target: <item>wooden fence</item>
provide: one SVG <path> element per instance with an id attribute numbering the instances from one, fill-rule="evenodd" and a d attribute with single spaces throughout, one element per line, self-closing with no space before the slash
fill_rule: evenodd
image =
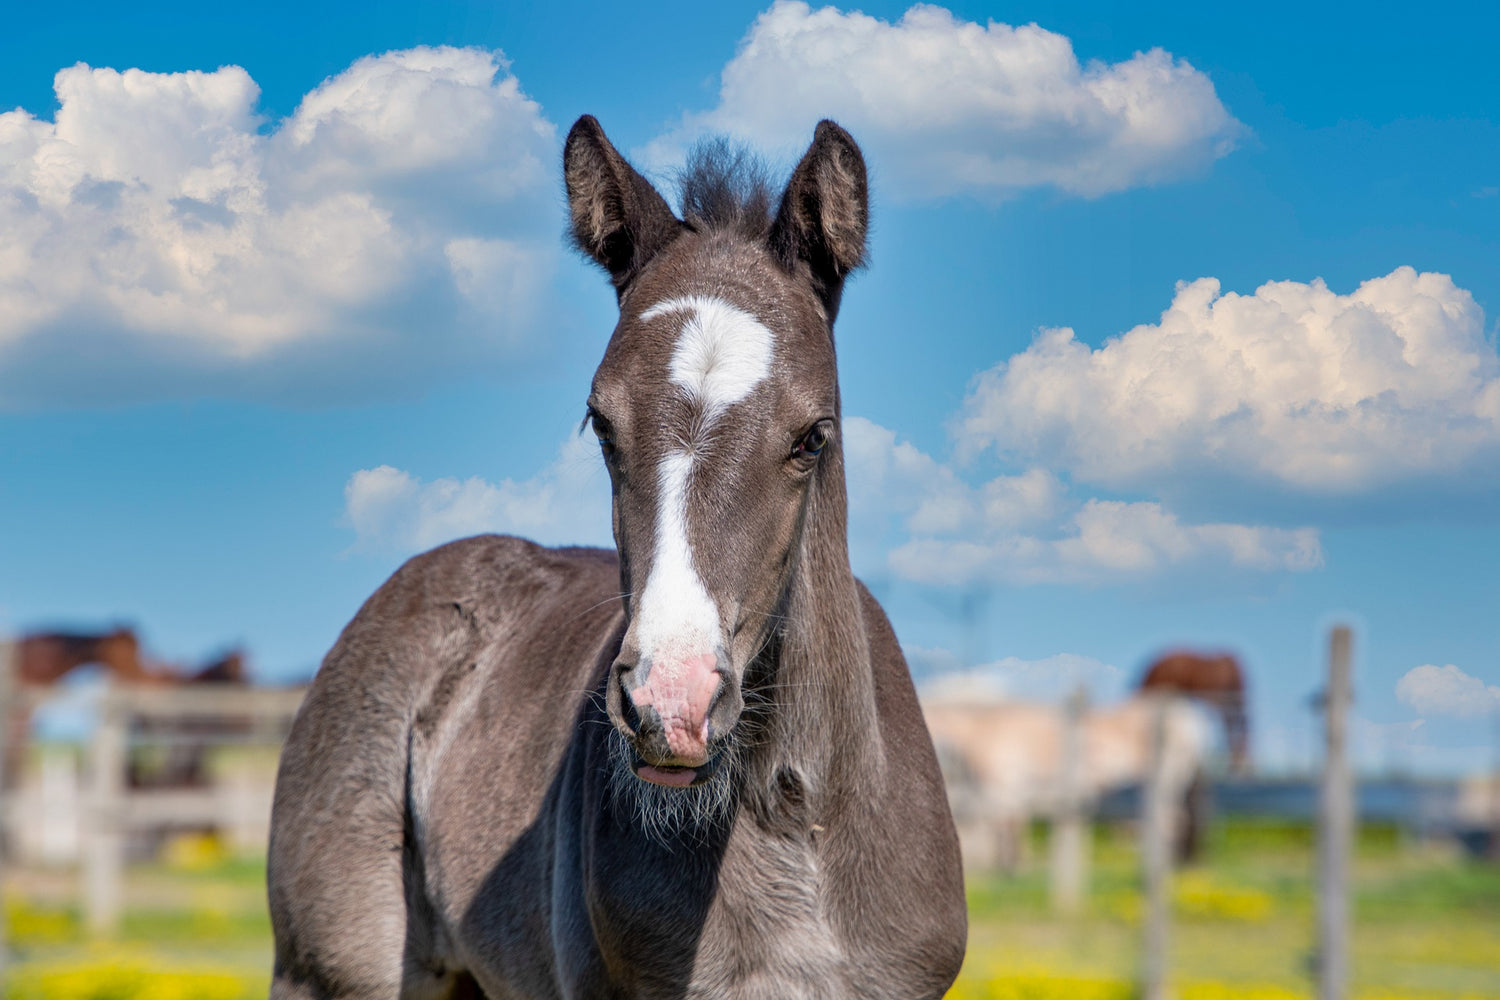
<path id="1" fill-rule="evenodd" d="M 1330 634 L 1327 684 L 1319 699 L 1325 722 L 1325 749 L 1318 819 L 1316 974 L 1319 1000 L 1344 1000 L 1348 996 L 1350 919 L 1348 874 L 1356 817 L 1353 776 L 1348 753 L 1348 713 L 1353 702 L 1350 628 L 1338 625 Z M 1146 902 L 1140 981 L 1141 1000 L 1166 1000 L 1170 995 L 1168 965 L 1171 887 L 1170 844 L 1171 835 L 1170 807 L 1163 778 L 1164 703 L 1157 703 L 1154 723 L 1152 763 L 1142 798 L 1142 869 Z"/>
<path id="2" fill-rule="evenodd" d="M 306 693 L 306 688 L 269 689 L 224 685 L 169 687 L 108 683 L 98 701 L 98 719 L 84 752 L 83 783 L 77 794 L 81 892 L 86 925 L 94 933 L 109 934 L 117 928 L 123 911 L 126 852 L 132 834 L 173 829 L 211 829 L 242 849 L 263 846 L 268 828 L 272 783 L 252 775 L 231 773 L 194 787 L 132 787 L 128 776 L 132 754 L 156 746 L 189 746 L 202 756 L 224 746 L 280 746 Z M 57 695 L 54 689 L 15 686 L 9 644 L 0 642 L 0 742 L 6 738 L 5 728 Z M 12 847 L 24 821 L 45 818 L 13 815 L 22 799 L 17 775 L 0 775 L 0 786 L 8 790 L 0 804 L 0 828 L 10 830 Z M 77 774 L 69 762 L 69 776 Z"/>
<path id="3" fill-rule="evenodd" d="M 123 908 L 123 877 L 127 836 L 132 832 L 169 826 L 214 828 L 242 842 L 256 837 L 243 831 L 269 826 L 269 798 L 242 783 L 217 784 L 199 788 L 131 788 L 127 781 L 127 760 L 132 745 L 173 740 L 173 728 L 191 730 L 193 743 L 213 747 L 281 744 L 306 692 L 305 688 L 267 689 L 205 686 L 168 688 L 110 685 L 100 703 L 99 719 L 88 748 L 83 859 L 85 912 L 90 930 L 105 934 L 117 927 Z M 132 736 L 134 728 L 163 735 Z"/>
<path id="4" fill-rule="evenodd" d="M 125 850 L 130 832 L 169 826 L 201 826 L 230 832 L 268 823 L 269 799 L 234 785 L 187 789 L 132 789 L 125 778 L 132 744 L 151 743 L 154 737 L 131 734 L 191 723 L 194 741 L 212 745 L 280 745 L 307 690 L 218 687 L 171 688 L 110 685 L 100 701 L 99 721 L 87 749 L 83 834 L 83 897 L 87 924 L 93 932 L 107 934 L 117 927 L 123 909 Z M 1352 699 L 1349 628 L 1337 627 L 1330 637 L 1328 684 L 1322 699 L 1326 722 L 1326 746 L 1319 820 L 1318 885 L 1318 1000 L 1345 1000 L 1348 977 L 1348 862 L 1354 823 L 1353 781 L 1347 753 L 1347 715 Z M 1154 713 L 1152 765 L 1141 797 L 1143 880 L 1147 894 L 1140 993 L 1147 1000 L 1168 997 L 1167 949 L 1171 890 L 1171 805 L 1163 768 L 1166 700 L 1160 700 Z M 1087 707 L 1080 691 L 1068 703 L 1062 792 L 1054 819 L 1053 900 L 1060 911 L 1075 911 L 1087 893 L 1088 804 L 1078 789 L 1078 729 Z M 8 645 L 0 641 L 0 747 L 12 700 L 42 701 L 47 692 L 12 690 Z"/>

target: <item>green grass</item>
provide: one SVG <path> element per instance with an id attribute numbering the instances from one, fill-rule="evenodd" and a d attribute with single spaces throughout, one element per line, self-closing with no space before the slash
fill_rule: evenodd
<path id="1" fill-rule="evenodd" d="M 1175 876 L 1170 969 L 1180 997 L 1310 997 L 1315 914 L 1312 830 L 1304 824 L 1240 822 L 1221 826 L 1209 841 L 1204 863 Z M 1500 998 L 1500 867 L 1463 860 L 1445 846 L 1407 843 L 1395 828 L 1375 826 L 1362 829 L 1352 861 L 1354 886 L 1353 983 L 1356 997 L 1434 1000 Z M 1127 995 L 1138 971 L 1141 901 L 1135 850 L 1126 834 L 1101 829 L 1095 832 L 1091 891 L 1085 911 L 1068 920 L 1048 912 L 1043 835 L 1032 837 L 1031 866 L 1014 876 L 972 876 L 969 886 L 971 925 L 969 957 L 953 998 Z M 1068 976 L 1095 986 L 1069 985 Z"/>
<path id="2" fill-rule="evenodd" d="M 130 869 L 124 925 L 112 942 L 89 942 L 70 894 L 73 879 L 12 876 L 6 895 L 13 973 L 7 996 L 15 1000 L 240 1000 L 267 995 L 271 946 L 260 859 L 227 857 L 190 844 L 166 862 Z M 1314 930 L 1313 841 L 1305 824 L 1238 822 L 1220 826 L 1209 840 L 1205 864 L 1176 875 L 1170 968 L 1178 1000 L 1302 1000 L 1311 996 L 1310 960 Z M 1353 860 L 1355 1000 L 1474 1000 L 1500 997 L 1500 866 L 1466 862 L 1444 846 L 1408 843 L 1392 827 L 1362 829 Z M 1135 847 L 1128 831 L 1100 829 L 1095 832 L 1090 898 L 1083 912 L 1068 920 L 1050 913 L 1045 872 L 1045 830 L 1034 832 L 1030 865 L 1014 876 L 981 876 L 969 880 L 971 934 L 968 960 L 953 1000 L 1130 1000 L 1137 969 L 1141 906 Z"/>

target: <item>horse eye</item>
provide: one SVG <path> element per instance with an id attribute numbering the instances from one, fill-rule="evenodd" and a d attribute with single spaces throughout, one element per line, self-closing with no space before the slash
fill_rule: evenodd
<path id="1" fill-rule="evenodd" d="M 599 441 L 601 446 L 607 453 L 614 449 L 614 430 L 609 421 L 596 411 L 591 409 L 588 414 L 588 420 L 592 429 Z"/>
<path id="2" fill-rule="evenodd" d="M 824 423 L 820 422 L 807 431 L 797 443 L 793 450 L 793 457 L 800 458 L 816 458 L 826 445 L 828 438 L 828 428 Z"/>

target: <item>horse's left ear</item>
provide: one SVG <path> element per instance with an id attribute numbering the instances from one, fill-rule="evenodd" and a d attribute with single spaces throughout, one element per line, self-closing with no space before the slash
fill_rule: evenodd
<path id="1" fill-rule="evenodd" d="M 845 277 L 864 262 L 868 224 L 868 178 L 862 152 L 847 131 L 826 118 L 817 125 L 812 143 L 795 170 L 786 189 L 770 233 L 770 247 L 783 266 L 794 271 L 804 261 L 826 306 L 830 324 L 837 314 Z"/>

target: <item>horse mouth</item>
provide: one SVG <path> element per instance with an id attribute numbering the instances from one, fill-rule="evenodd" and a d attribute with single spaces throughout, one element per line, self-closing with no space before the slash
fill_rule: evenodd
<path id="1" fill-rule="evenodd" d="M 712 756 L 704 763 L 697 767 L 647 763 L 643 758 L 636 756 L 632 763 L 632 771 L 639 778 L 650 783 L 668 787 L 685 788 L 703 784 L 710 780 L 717 769 L 719 758 L 717 754 Z"/>

